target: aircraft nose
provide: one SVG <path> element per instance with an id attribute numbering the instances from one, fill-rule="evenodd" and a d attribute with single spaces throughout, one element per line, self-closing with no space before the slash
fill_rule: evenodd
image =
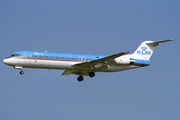
<path id="1" fill-rule="evenodd" d="M 11 66 L 16 64 L 16 61 L 12 60 L 14 59 L 7 58 L 3 60 L 4 64 L 9 65 Z"/>
<path id="2" fill-rule="evenodd" d="M 8 60 L 6 59 L 5 59 L 2 61 L 6 64 L 8 64 Z"/>

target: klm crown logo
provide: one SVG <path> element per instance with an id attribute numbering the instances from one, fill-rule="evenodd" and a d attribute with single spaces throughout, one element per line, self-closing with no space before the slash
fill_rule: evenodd
<path id="1" fill-rule="evenodd" d="M 137 54 L 144 55 L 151 55 L 151 51 L 147 51 L 148 48 L 144 46 L 139 48 L 141 48 L 141 50 L 137 50 Z"/>
<path id="2" fill-rule="evenodd" d="M 144 46 L 140 48 L 144 51 L 147 50 L 147 47 Z"/>

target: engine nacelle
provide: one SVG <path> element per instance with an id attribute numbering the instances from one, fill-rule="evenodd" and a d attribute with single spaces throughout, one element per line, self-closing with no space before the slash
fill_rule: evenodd
<path id="1" fill-rule="evenodd" d="M 134 60 L 130 60 L 129 58 L 119 58 L 115 59 L 115 62 L 118 64 L 131 64 L 129 63 L 134 62 Z"/>

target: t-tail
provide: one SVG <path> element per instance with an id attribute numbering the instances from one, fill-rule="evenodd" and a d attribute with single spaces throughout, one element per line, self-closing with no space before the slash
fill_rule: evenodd
<path id="1" fill-rule="evenodd" d="M 158 42 L 150 41 L 144 41 L 137 49 L 132 55 L 131 57 L 135 59 L 149 60 L 152 55 L 154 51 L 156 46 L 160 45 L 162 43 L 174 40 L 175 39 L 167 39 L 169 40 L 157 41 Z"/>

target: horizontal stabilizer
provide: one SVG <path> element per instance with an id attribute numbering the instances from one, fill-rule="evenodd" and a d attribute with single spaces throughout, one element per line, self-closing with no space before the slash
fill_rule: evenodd
<path id="1" fill-rule="evenodd" d="M 170 41 L 173 41 L 175 39 L 169 39 L 167 40 L 159 41 L 150 43 L 146 43 L 147 45 L 156 46 L 161 44 L 162 43 Z"/>

